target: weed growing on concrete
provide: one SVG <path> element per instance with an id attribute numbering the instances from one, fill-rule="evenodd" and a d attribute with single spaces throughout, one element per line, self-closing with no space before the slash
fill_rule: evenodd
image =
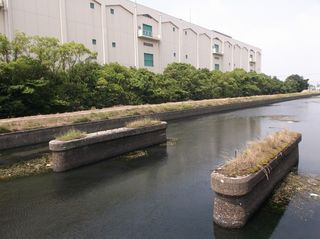
<path id="1" fill-rule="evenodd" d="M 266 170 L 265 171 L 266 175 L 268 175 L 268 168 L 265 168 L 266 165 L 287 147 L 299 137 L 299 133 L 286 130 L 282 130 L 271 135 L 261 140 L 249 143 L 247 147 L 241 154 L 237 154 L 233 159 L 228 162 L 222 167 L 217 170 L 220 173 L 226 176 L 232 177 L 241 176 L 245 176 L 256 172 L 262 169 Z"/>
<path id="2" fill-rule="evenodd" d="M 125 127 L 130 128 L 137 128 L 150 126 L 157 125 L 161 123 L 161 121 L 155 119 L 149 118 L 144 118 L 142 119 L 141 119 L 127 123 L 125 126 Z"/>
<path id="3" fill-rule="evenodd" d="M 57 138 L 56 136 L 56 140 L 65 141 L 73 140 L 78 139 L 84 138 L 86 135 L 86 133 L 75 129 L 72 129 L 63 134 L 58 136 Z"/>

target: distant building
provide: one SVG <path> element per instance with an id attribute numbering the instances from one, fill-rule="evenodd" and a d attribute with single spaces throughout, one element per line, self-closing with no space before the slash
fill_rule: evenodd
<path id="1" fill-rule="evenodd" d="M 17 31 L 32 35 L 49 36 L 58 38 L 62 42 L 74 41 L 82 43 L 91 50 L 98 52 L 98 61 L 104 63 L 117 62 L 127 66 L 142 67 L 147 68 L 155 72 L 162 72 L 168 63 L 178 62 L 189 63 L 198 68 L 218 69 L 224 71 L 230 71 L 236 68 L 242 68 L 248 71 L 261 71 L 261 49 L 238 41 L 229 36 L 176 18 L 139 4 L 126 0 L 0 0 L 0 32 L 12 39 Z"/>

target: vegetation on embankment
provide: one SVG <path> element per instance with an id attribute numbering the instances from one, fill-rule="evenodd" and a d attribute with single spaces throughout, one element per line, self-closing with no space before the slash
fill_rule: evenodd
<path id="1" fill-rule="evenodd" d="M 117 105 L 159 104 L 158 103 L 235 97 L 300 92 L 308 87 L 308 81 L 297 75 L 289 76 L 284 83 L 277 78 L 254 72 L 249 72 L 239 69 L 230 72 L 210 71 L 206 69 L 197 69 L 190 64 L 176 63 L 168 65 L 162 74 L 156 74 L 144 69 L 128 68 L 115 63 L 104 65 L 96 63 L 96 55 L 81 44 L 72 42 L 62 44 L 57 39 L 37 36 L 31 37 L 19 32 L 11 42 L 5 36 L 0 34 L 0 118 L 3 118 L 84 110 L 93 108 L 102 108 Z M 92 119 L 92 116 L 80 118 L 75 118 L 73 122 L 85 122 Z M 27 128 L 34 128 L 43 126 L 41 122 L 32 122 Z"/>
<path id="2" fill-rule="evenodd" d="M 272 160 L 291 144 L 296 140 L 297 140 L 300 134 L 296 132 L 285 130 L 274 133 L 261 140 L 250 142 L 245 150 L 241 153 L 237 155 L 223 166 L 216 171 L 222 174 L 231 177 L 244 176 L 252 174 L 257 172 L 265 167 Z"/>
<path id="3" fill-rule="evenodd" d="M 127 116 L 144 115 L 181 110 L 194 109 L 215 106 L 220 106 L 238 103 L 242 103 L 273 99 L 284 99 L 296 96 L 303 96 L 314 95 L 309 93 L 291 93 L 289 94 L 267 95 L 260 96 L 240 97 L 234 98 L 216 99 L 193 101 L 173 102 L 158 104 L 150 104 L 135 106 L 122 106 L 99 109 L 95 109 L 84 111 L 46 115 L 41 115 L 25 117 L 5 119 L 0 119 L 0 128 L 4 130 L 0 134 L 3 133 L 13 132 L 38 128 L 44 128 L 64 125 L 68 125 L 76 123 L 95 121 L 109 119 L 114 119 Z"/>

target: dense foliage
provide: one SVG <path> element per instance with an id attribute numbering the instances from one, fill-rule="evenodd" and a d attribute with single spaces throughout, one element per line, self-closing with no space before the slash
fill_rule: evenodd
<path id="1" fill-rule="evenodd" d="M 215 98 L 245 96 L 294 92 L 299 92 L 308 87 L 308 81 L 297 75 L 292 75 L 284 82 L 266 75 L 253 72 L 248 73 L 241 69 L 237 69 L 231 72 L 210 71 L 206 69 L 197 69 L 189 64 L 175 63 L 168 65 L 163 74 L 156 74 L 144 69 L 127 68 L 116 63 L 101 65 L 95 62 L 96 54 L 90 51 L 82 45 L 74 42 L 62 44 L 55 38 L 41 37 L 30 37 L 20 32 L 11 43 L 4 35 L 0 35 L 0 118 L 9 117 L 90 109 L 94 107 L 98 108 L 116 105 L 156 103 L 175 101 L 209 99 Z"/>

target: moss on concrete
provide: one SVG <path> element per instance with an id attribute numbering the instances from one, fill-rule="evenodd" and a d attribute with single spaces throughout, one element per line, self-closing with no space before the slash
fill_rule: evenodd
<path id="1" fill-rule="evenodd" d="M 52 171 L 51 166 L 51 160 L 49 156 L 50 155 L 44 155 L 43 157 L 27 161 L 23 161 L 12 165 L 0 167 L 0 182 L 3 181 L 11 180 L 16 178 L 23 177 L 51 172 Z"/>

